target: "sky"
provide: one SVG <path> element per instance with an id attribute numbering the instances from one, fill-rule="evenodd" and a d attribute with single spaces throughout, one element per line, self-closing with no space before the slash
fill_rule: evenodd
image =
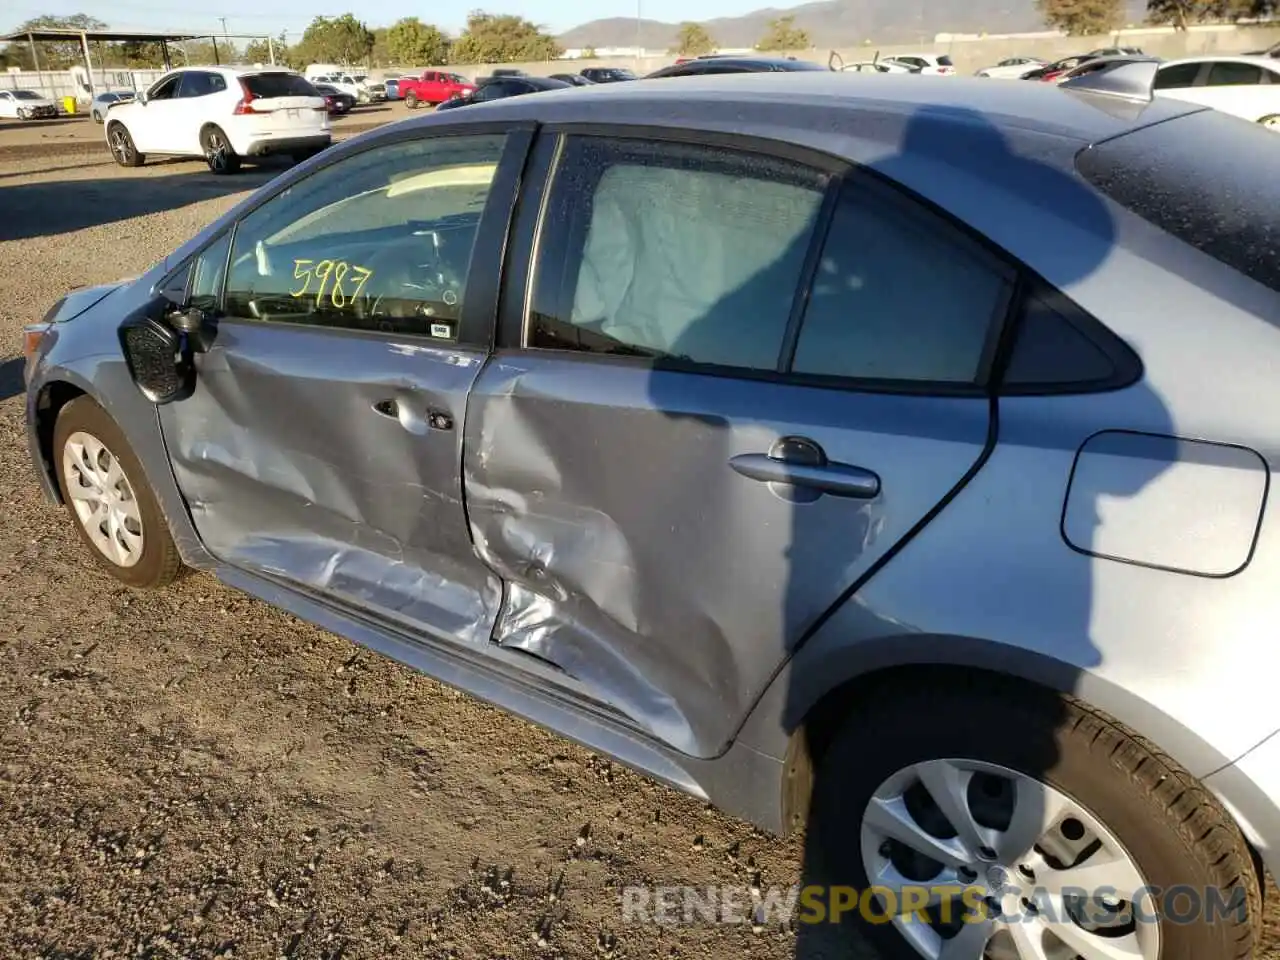
<path id="1" fill-rule="evenodd" d="M 421 9 L 395 3 L 357 3 L 352 0 L 256 0 L 222 0 L 218 6 L 191 5 L 171 0 L 10 0 L 0 5 L 0 33 L 38 15 L 66 15 L 82 12 L 107 22 L 112 27 L 162 30 L 222 32 L 219 16 L 225 16 L 227 33 L 268 33 L 276 36 L 281 30 L 289 31 L 294 41 L 314 16 L 353 13 L 372 27 L 388 25 L 400 16 L 415 15 L 452 33 L 464 26 L 467 13 L 475 8 L 520 15 L 557 34 L 589 20 L 610 17 L 636 17 L 637 9 L 645 19 L 677 22 L 743 14 L 767 6 L 788 6 L 800 0 L 591 0 L 589 4 L 580 0 L 438 0 Z"/>

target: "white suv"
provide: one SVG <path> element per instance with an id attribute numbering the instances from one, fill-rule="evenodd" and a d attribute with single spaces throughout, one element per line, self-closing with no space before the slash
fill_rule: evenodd
<path id="1" fill-rule="evenodd" d="M 948 55 L 941 55 L 929 53 L 907 53 L 893 56 L 885 59 L 919 69 L 920 75 L 952 76 L 956 73 L 954 63 Z"/>
<path id="2" fill-rule="evenodd" d="M 132 167 L 141 165 L 148 154 L 204 157 L 213 173 L 231 173 L 238 169 L 242 159 L 284 153 L 299 161 L 331 145 L 331 132 L 325 100 L 302 75 L 283 69 L 262 68 L 188 67 L 169 72 L 133 101 L 113 106 L 105 126 L 106 139 L 118 164 Z"/>

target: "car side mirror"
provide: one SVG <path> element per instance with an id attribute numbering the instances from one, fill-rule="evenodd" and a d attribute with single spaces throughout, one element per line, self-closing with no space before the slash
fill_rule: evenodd
<path id="1" fill-rule="evenodd" d="M 194 388 L 194 370 L 189 349 L 184 349 L 183 338 L 175 329 L 145 313 L 141 313 L 127 319 L 119 329 L 119 336 L 126 363 L 131 377 L 144 396 L 158 406 L 188 397 Z"/>
<path id="2" fill-rule="evenodd" d="M 145 106 L 148 101 L 147 93 L 143 92 L 138 92 L 135 97 L 134 100 L 138 103 Z"/>

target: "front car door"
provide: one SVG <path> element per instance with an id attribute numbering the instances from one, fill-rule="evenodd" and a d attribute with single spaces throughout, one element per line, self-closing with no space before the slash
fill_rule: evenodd
<path id="1" fill-rule="evenodd" d="M 459 471 L 463 419 L 467 394 L 487 354 L 496 299 L 496 272 L 528 133 L 472 127 L 378 142 L 289 184 L 255 207 L 196 256 L 190 276 L 178 269 L 168 284 L 189 290 L 185 300 L 219 315 L 212 348 L 199 355 L 194 395 L 161 407 L 161 421 L 175 475 L 197 530 L 212 555 L 227 564 L 290 582 L 411 628 L 464 640 L 488 640 L 501 585 L 474 555 L 466 525 Z"/>
<path id="2" fill-rule="evenodd" d="M 128 128 L 139 153 L 182 153 L 181 137 L 172 133 L 181 107 L 176 99 L 183 74 L 179 72 L 161 78 L 147 93 L 145 103 L 139 104 L 128 119 Z"/>
<path id="3" fill-rule="evenodd" d="M 720 752 L 791 649 L 977 467 L 991 439 L 991 402 L 985 392 L 994 339 L 1012 289 L 1009 272 L 948 222 L 896 192 L 822 157 L 773 153 L 768 145 L 730 140 L 714 145 L 613 132 L 578 133 L 544 132 L 526 178 L 536 195 L 522 200 L 500 316 L 499 350 L 473 386 L 464 443 L 467 510 L 478 551 L 507 582 L 495 641 L 551 661 L 653 736 L 686 753 L 709 758 Z"/>

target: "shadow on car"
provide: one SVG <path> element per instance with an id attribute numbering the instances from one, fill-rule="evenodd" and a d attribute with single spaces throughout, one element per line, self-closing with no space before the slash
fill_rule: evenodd
<path id="1" fill-rule="evenodd" d="M 109 177 L 79 180 L 54 180 L 32 183 L 0 185 L 0 208 L 6 212 L 0 220 L 0 242 L 56 235 L 173 210 L 209 200 L 254 190 L 278 174 L 284 168 L 277 164 L 249 168 L 241 175 L 221 177 L 210 174 L 198 161 L 189 163 L 191 172 L 167 174 L 161 176 Z"/>

